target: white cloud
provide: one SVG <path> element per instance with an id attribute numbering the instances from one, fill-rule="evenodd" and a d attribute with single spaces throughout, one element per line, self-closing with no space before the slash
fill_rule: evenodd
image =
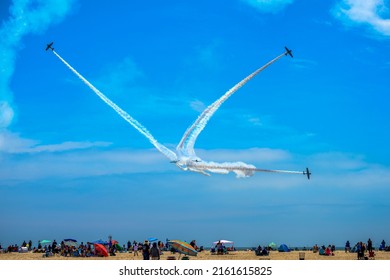
<path id="1" fill-rule="evenodd" d="M 10 105 L 9 106 L 9 102 L 4 101 L 0 101 L 0 129 L 3 128 L 5 128 L 9 126 L 14 116 L 14 112 Z"/>
<path id="2" fill-rule="evenodd" d="M 295 154 L 285 150 L 265 148 L 256 148 L 237 150 L 222 149 L 212 150 L 197 150 L 197 154 L 205 161 L 226 162 L 235 162 L 239 161 L 254 165 L 259 168 L 302 171 L 308 166 L 312 172 L 312 178 L 309 182 L 303 175 L 258 173 L 252 177 L 243 179 L 236 179 L 233 174 L 225 175 L 212 174 L 210 178 L 195 173 L 182 171 L 172 164 L 155 149 L 139 150 L 121 149 L 123 150 L 91 149 L 95 147 L 101 147 L 109 144 L 98 142 L 68 142 L 52 145 L 38 145 L 37 141 L 21 138 L 14 134 L 10 134 L 0 137 L 1 157 L 0 181 L 2 186 L 16 182 L 37 182 L 51 178 L 70 179 L 119 175 L 131 179 L 133 175 L 141 173 L 147 174 L 157 182 L 161 175 L 169 178 L 169 185 L 173 186 L 192 185 L 202 185 L 206 191 L 230 191 L 236 189 L 274 188 L 278 189 L 310 187 L 324 191 L 329 188 L 350 189 L 363 188 L 376 189 L 387 188 L 390 183 L 390 167 L 367 161 L 364 155 L 348 154 L 340 152 L 330 152 L 314 154 L 310 156 Z M 10 141 L 15 144 L 4 150 L 4 144 Z"/>
<path id="3" fill-rule="evenodd" d="M 389 10 L 384 0 L 342 0 L 335 8 L 333 11 L 334 16 L 340 19 L 344 24 L 349 25 L 353 25 L 362 24 L 367 25 L 376 32 L 386 36 L 390 36 L 390 19 L 386 18 L 389 14 Z"/>
<path id="4" fill-rule="evenodd" d="M 243 117 L 246 121 L 255 126 L 262 126 L 263 124 L 260 118 L 256 116 L 252 115 L 243 115 Z"/>
<path id="5" fill-rule="evenodd" d="M 294 67 L 302 69 L 307 69 L 315 67 L 317 64 L 317 62 L 312 60 L 302 59 L 294 59 L 293 64 Z"/>
<path id="6" fill-rule="evenodd" d="M 0 128 L 7 128 L 11 123 L 14 116 L 13 103 L 13 93 L 10 87 L 10 81 L 14 73 L 16 54 L 21 44 L 24 37 L 29 34 L 39 34 L 45 31 L 51 25 L 62 21 L 66 15 L 70 12 L 73 0 L 59 0 L 45 1 L 23 0 L 14 0 L 9 8 L 10 17 L 0 25 L 0 115 Z"/>
<path id="7" fill-rule="evenodd" d="M 257 9 L 262 12 L 271 13 L 275 13 L 279 12 L 284 9 L 287 5 L 291 4 L 295 0 L 242 0 L 246 3 Z"/>
<path id="8" fill-rule="evenodd" d="M 10 155 L 3 157 L 2 162 L 3 167 L 0 171 L 0 181 L 4 182 L 9 181 L 18 181 L 43 180 L 49 178 L 82 178 L 94 176 L 100 176 L 126 173 L 126 174 L 147 172 L 154 173 L 165 171 L 173 166 L 167 161 L 164 162 L 165 158 L 155 150 L 137 150 L 139 151 L 125 150 L 106 151 L 98 150 L 85 149 L 81 150 L 70 150 L 60 153 L 36 153 L 24 154 L 23 157 L 15 155 Z"/>
<path id="9" fill-rule="evenodd" d="M 45 145 L 39 145 L 39 141 L 34 140 L 20 137 L 18 134 L 14 133 L 5 130 L 0 133 L 0 153 L 16 154 L 31 153 L 47 152 L 51 153 L 56 152 L 61 152 L 73 150 L 86 149 L 93 147 L 105 147 L 110 145 L 110 143 L 104 142 L 90 142 L 86 141 L 82 142 L 74 142 L 70 141 L 57 144 Z"/>

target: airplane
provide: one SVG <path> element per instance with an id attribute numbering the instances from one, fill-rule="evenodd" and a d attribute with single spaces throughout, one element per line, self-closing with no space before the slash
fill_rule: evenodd
<path id="1" fill-rule="evenodd" d="M 311 173 L 308 167 L 307 169 L 306 167 L 306 171 L 303 171 L 303 174 L 306 175 L 309 180 L 310 180 Z"/>
<path id="2" fill-rule="evenodd" d="M 54 48 L 52 46 L 54 42 L 50 42 L 52 43 L 47 44 L 46 51 L 49 49 L 52 49 L 50 50 L 54 51 Z"/>
<path id="3" fill-rule="evenodd" d="M 292 57 L 293 57 L 292 52 L 292 50 L 290 50 L 286 47 L 285 46 L 286 51 L 285 54 L 286 56 L 289 55 Z"/>

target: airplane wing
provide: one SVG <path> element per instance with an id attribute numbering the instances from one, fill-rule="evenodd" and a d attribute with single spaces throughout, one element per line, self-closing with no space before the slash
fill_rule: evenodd
<path id="1" fill-rule="evenodd" d="M 283 53 L 249 75 L 238 83 L 228 91 L 221 97 L 209 106 L 201 113 L 193 124 L 187 129 L 178 145 L 176 149 L 179 154 L 183 154 L 187 156 L 195 156 L 194 145 L 197 138 L 207 124 L 209 120 L 222 104 L 234 93 L 246 83 L 255 76 L 263 70 L 278 60 L 286 54 Z"/>

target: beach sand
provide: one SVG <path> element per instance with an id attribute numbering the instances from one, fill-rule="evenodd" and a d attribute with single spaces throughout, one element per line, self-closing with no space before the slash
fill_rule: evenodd
<path id="1" fill-rule="evenodd" d="M 211 254 L 210 251 L 199 252 L 197 257 L 190 256 L 189 260 L 299 260 L 299 253 L 305 253 L 305 260 L 357 260 L 357 253 L 346 253 L 343 251 L 335 251 L 335 256 L 321 256 L 317 253 L 309 251 L 276 252 L 271 251 L 269 256 L 256 256 L 254 251 L 239 251 L 229 252 L 228 254 L 222 255 Z M 0 260 L 142 260 L 142 255 L 140 252 L 137 257 L 132 253 L 117 253 L 116 256 L 112 256 L 104 258 L 102 257 L 85 258 L 77 257 L 69 257 L 55 256 L 47 258 L 42 257 L 43 253 L 35 253 L 30 252 L 26 253 L 0 253 Z M 390 260 L 390 252 L 375 251 L 375 260 Z M 161 256 L 161 260 L 165 260 L 169 257 L 179 258 L 179 253 L 173 254 L 170 252 L 164 252 Z"/>

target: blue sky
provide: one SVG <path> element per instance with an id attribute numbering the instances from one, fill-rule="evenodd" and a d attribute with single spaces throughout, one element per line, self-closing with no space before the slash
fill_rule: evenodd
<path id="1" fill-rule="evenodd" d="M 196 239 L 200 245 L 208 246 L 217 239 L 232 239 L 239 246 L 254 246 L 276 242 L 299 246 L 318 244 L 343 246 L 347 239 L 354 242 L 371 238 L 377 246 L 382 239 L 389 240 L 390 227 L 386 221 L 390 212 L 390 127 L 389 123 L 390 25 L 390 1 L 370 0 L 311 1 L 307 0 L 267 1 L 263 0 L 199 1 L 79 1 L 75 0 L 31 1 L 1 1 L 0 8 L 0 166 L 0 244 L 20 243 L 24 240 L 75 238 L 86 241 L 112 236 L 121 242 L 151 237 L 188 240 Z M 57 52 L 94 85 L 148 129 L 158 141 L 171 148 L 175 147 L 186 129 L 202 111 L 240 80 L 284 51 L 284 45 L 293 50 L 294 58 L 284 57 L 261 73 L 233 95 L 215 114 L 196 142 L 195 148 L 201 159 L 215 161 L 242 161 L 263 168 L 302 170 L 308 166 L 313 174 L 311 181 L 300 175 L 258 173 L 249 178 L 237 179 L 233 174 L 205 176 L 180 170 L 159 153 L 147 140 L 106 105 L 50 52 L 44 52 L 45 44 L 52 41 Z"/>

